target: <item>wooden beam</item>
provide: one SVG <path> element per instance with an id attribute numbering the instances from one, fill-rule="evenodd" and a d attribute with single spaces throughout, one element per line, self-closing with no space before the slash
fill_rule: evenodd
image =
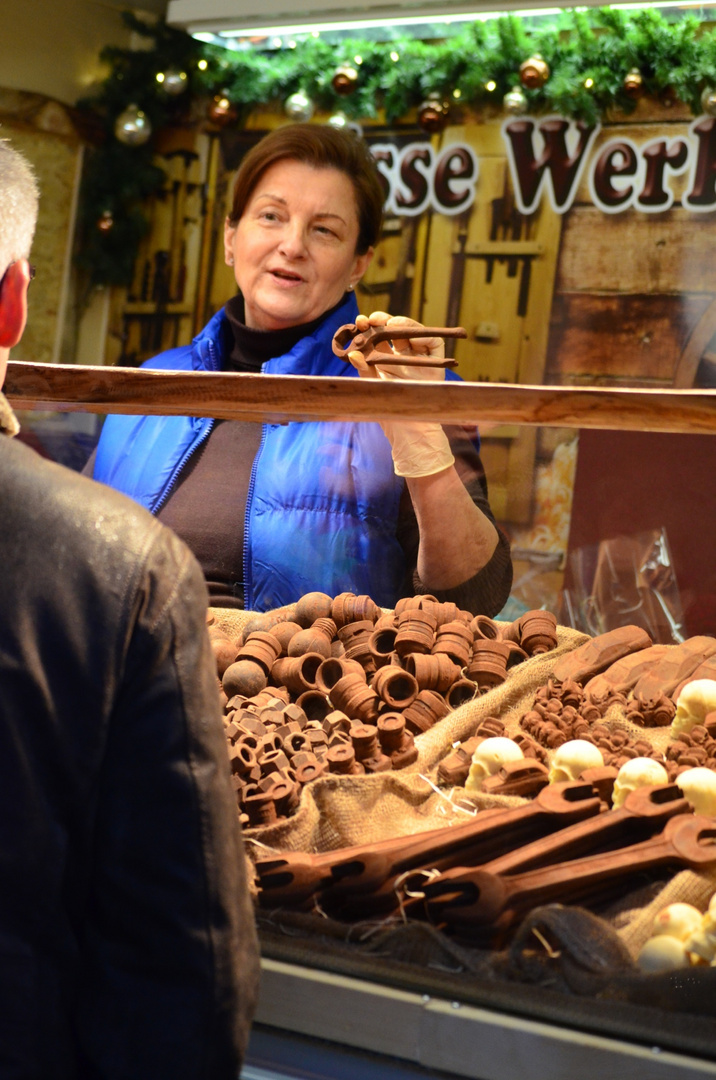
<path id="1" fill-rule="evenodd" d="M 484 421 L 545 426 L 626 429 L 689 433 L 716 433 L 716 390 L 626 389 L 477 383 L 363 380 L 346 378 L 159 371 L 125 368 L 9 362 L 4 390 L 16 409 L 131 414 L 209 416 L 226 419 L 275 422 L 325 420 L 435 420 L 456 424 Z"/>

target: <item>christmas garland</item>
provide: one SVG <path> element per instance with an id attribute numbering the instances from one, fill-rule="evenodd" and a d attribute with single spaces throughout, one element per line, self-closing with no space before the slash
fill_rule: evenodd
<path id="1" fill-rule="evenodd" d="M 125 12 L 126 25 L 148 39 L 149 48 L 136 51 L 109 47 L 101 54 L 111 70 L 95 97 L 78 102 L 78 113 L 94 145 L 86 165 L 80 202 L 80 240 L 77 259 L 90 285 L 126 285 L 130 279 L 139 242 L 148 225 L 141 202 L 161 189 L 166 177 L 154 158 L 151 135 L 163 126 L 180 120 L 215 130 L 228 125 L 241 126 L 253 109 L 275 101 L 294 119 L 308 119 L 315 108 L 332 115 L 334 122 L 369 120 L 381 114 L 389 124 L 416 110 L 424 130 L 440 130 L 455 107 L 506 109 L 514 113 L 554 113 L 593 122 L 614 109 L 630 113 L 643 93 L 667 103 L 685 102 L 695 114 L 716 109 L 716 33 L 691 15 L 670 21 L 653 9 L 626 12 L 617 8 L 566 11 L 548 20 L 513 15 L 472 23 L 445 41 L 428 42 L 406 37 L 380 43 L 357 39 L 337 45 L 309 36 L 286 49 L 233 51 L 202 43 L 160 22 L 149 24 Z"/>

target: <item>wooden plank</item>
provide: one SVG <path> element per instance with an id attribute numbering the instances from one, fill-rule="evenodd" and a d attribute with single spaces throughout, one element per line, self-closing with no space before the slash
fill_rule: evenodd
<path id="1" fill-rule="evenodd" d="M 265 958 L 261 962 L 261 990 L 256 1018 L 258 1024 L 383 1055 L 396 1062 L 412 1062 L 426 1071 L 487 1080 L 604 1080 L 712 1080 L 716 1075 L 716 1063 L 661 1049 L 657 1031 L 652 1045 L 646 1046 L 565 1026 L 554 1022 L 531 1019 L 381 985 L 367 980 Z"/>
<path id="2" fill-rule="evenodd" d="M 547 366 L 548 377 L 555 382 L 572 381 L 576 377 L 646 384 L 660 382 L 671 385 L 682 352 L 696 326 L 701 325 L 711 297 L 707 295 L 617 295 L 613 293 L 593 294 L 570 293 L 556 296 L 553 303 Z M 693 385 L 692 380 L 677 385 Z M 694 342 L 697 353 L 701 344 Z"/>
<path id="3" fill-rule="evenodd" d="M 525 386 L 474 383 L 365 380 L 342 378 L 160 371 L 65 365 L 30 364 L 10 361 L 4 389 L 15 408 L 107 413 L 208 416 L 227 419 L 276 422 L 324 420 L 439 420 L 446 423 L 467 423 L 482 420 L 533 425 L 716 433 L 716 390 L 600 389 L 589 387 Z"/>
<path id="4" fill-rule="evenodd" d="M 560 292 L 605 291 L 632 293 L 716 293 L 716 261 L 713 254 L 716 237 L 716 213 L 694 213 L 678 208 L 659 214 L 648 214 L 629 209 L 621 214 L 608 215 L 593 206 L 576 206 L 565 216 L 556 290 Z"/>

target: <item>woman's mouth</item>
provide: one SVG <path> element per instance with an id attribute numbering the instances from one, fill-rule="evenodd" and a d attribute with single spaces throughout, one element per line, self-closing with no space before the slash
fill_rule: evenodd
<path id="1" fill-rule="evenodd" d="M 299 283 L 303 281 L 302 277 L 298 274 L 281 269 L 275 269 L 271 271 L 272 276 L 280 281 L 290 283 Z"/>

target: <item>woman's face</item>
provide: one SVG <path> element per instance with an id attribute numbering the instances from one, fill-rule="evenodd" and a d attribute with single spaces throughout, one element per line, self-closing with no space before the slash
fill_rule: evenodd
<path id="1" fill-rule="evenodd" d="M 334 168 L 317 168 L 288 158 L 272 165 L 259 180 L 238 223 L 225 225 L 225 255 L 227 263 L 234 265 L 235 278 L 244 298 L 246 326 L 263 330 L 277 330 L 310 322 L 335 305 L 350 285 L 355 285 L 365 271 L 372 257 L 372 249 L 362 256 L 355 253 L 359 230 L 358 216 L 353 185 L 346 174 Z"/>

